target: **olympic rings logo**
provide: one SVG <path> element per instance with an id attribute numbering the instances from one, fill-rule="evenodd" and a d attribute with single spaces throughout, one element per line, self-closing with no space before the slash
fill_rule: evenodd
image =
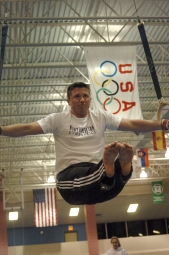
<path id="1" fill-rule="evenodd" d="M 131 64 L 119 64 L 117 68 L 117 66 L 113 61 L 105 60 L 107 61 L 103 61 L 100 65 L 100 69 L 94 72 L 94 83 L 99 86 L 102 87 L 96 91 L 96 97 L 98 102 L 103 106 L 104 110 L 108 111 L 107 110 L 107 105 L 110 105 L 113 101 L 117 103 L 117 108 L 113 113 L 113 114 L 117 114 L 122 108 L 122 111 L 126 111 L 136 105 L 136 103 L 134 102 L 129 102 L 122 100 L 122 103 L 118 98 L 114 97 L 119 91 L 124 92 L 132 92 L 134 89 L 133 83 L 129 81 L 124 84 L 122 81 L 119 85 L 115 79 L 112 78 L 117 74 L 118 70 L 120 74 L 132 73 Z M 110 84 L 114 92 L 107 88 Z M 100 97 L 101 92 L 103 92 L 105 96 Z M 101 75 L 102 79 L 98 79 L 99 75 Z M 108 71 L 107 68 L 107 63 L 109 66 Z M 103 80 L 103 77 L 106 77 L 106 80 Z M 99 81 L 101 80 L 102 82 Z M 113 83 L 113 88 L 112 86 Z M 123 104 L 123 109 L 122 107 Z"/>

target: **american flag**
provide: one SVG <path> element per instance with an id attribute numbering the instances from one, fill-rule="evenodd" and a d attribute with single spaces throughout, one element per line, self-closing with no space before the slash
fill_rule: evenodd
<path id="1" fill-rule="evenodd" d="M 37 189 L 33 190 L 34 202 L 34 222 L 36 227 L 43 227 L 54 226 L 58 225 L 57 209 L 56 198 L 56 188 L 47 188 L 43 189 Z"/>

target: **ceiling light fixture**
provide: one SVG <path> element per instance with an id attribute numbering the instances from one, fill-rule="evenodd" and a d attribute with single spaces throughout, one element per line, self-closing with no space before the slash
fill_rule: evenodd
<path id="1" fill-rule="evenodd" d="M 18 220 L 18 212 L 16 211 L 14 212 L 9 212 L 9 219 L 10 221 L 17 220 Z"/>
<path id="2" fill-rule="evenodd" d="M 48 183 L 52 183 L 55 182 L 55 179 L 53 175 L 50 175 L 48 178 Z"/>
<path id="3" fill-rule="evenodd" d="M 79 208 L 71 208 L 69 214 L 69 216 L 78 216 L 79 210 Z"/>
<path id="4" fill-rule="evenodd" d="M 145 172 L 145 168 L 143 168 L 141 169 L 140 178 L 147 178 L 147 173 Z"/>
<path id="5" fill-rule="evenodd" d="M 137 210 L 138 204 L 130 204 L 127 211 L 128 213 L 135 212 Z"/>
<path id="6" fill-rule="evenodd" d="M 154 230 L 153 229 L 153 233 L 156 234 L 160 234 L 160 231 Z"/>

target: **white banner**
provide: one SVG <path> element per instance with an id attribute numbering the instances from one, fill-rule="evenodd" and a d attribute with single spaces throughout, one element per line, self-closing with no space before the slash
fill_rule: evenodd
<path id="1" fill-rule="evenodd" d="M 93 105 L 94 108 L 110 111 L 114 114 L 117 114 L 124 118 L 142 119 L 142 115 L 139 98 L 138 91 L 137 71 L 136 56 L 136 47 L 131 46 L 121 47 L 113 46 L 111 47 L 84 47 L 87 64 L 89 74 L 91 93 L 92 93 Z"/>

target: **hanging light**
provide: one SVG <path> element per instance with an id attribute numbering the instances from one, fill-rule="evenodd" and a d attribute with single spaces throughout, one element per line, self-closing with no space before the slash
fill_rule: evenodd
<path id="1" fill-rule="evenodd" d="M 143 168 L 141 169 L 140 178 L 147 178 L 147 173 L 145 172 L 145 168 Z"/>

